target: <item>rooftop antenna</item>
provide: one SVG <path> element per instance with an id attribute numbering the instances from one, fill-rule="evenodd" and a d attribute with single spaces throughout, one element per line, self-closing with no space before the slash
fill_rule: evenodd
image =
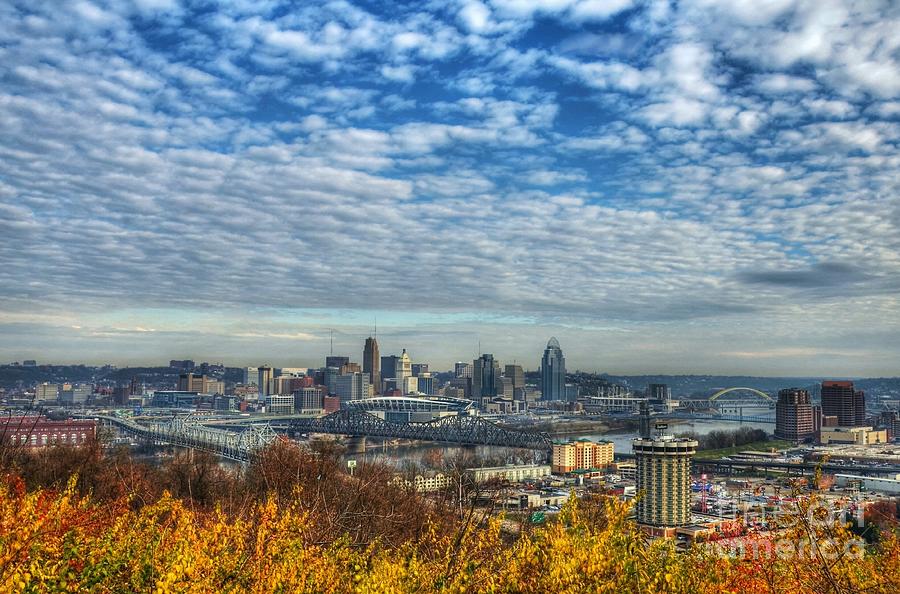
<path id="1" fill-rule="evenodd" d="M 377 316 L 375 316 L 374 321 L 374 337 L 377 341 Z"/>
<path id="2" fill-rule="evenodd" d="M 331 328 L 330 331 L 330 355 L 334 356 L 333 355 L 333 328 Z"/>

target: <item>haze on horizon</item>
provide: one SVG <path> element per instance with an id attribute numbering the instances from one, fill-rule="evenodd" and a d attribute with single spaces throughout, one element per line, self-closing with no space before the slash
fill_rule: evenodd
<path id="1" fill-rule="evenodd" d="M 471 0 L 379 6 L 338 1 L 298 7 L 289 2 L 192 2 L 177 0 L 86 0 L 52 3 L 0 2 L 0 360 L 156 365 L 186 357 L 232 364 L 321 365 L 333 328 L 336 353 L 358 358 L 377 318 L 382 353 L 408 352 L 440 370 L 483 351 L 534 370 L 549 336 L 559 337 L 570 368 L 618 373 L 704 373 L 794 376 L 894 376 L 900 359 L 900 34 L 900 4 L 883 0 L 858 5 L 826 0 L 715 1 Z"/>

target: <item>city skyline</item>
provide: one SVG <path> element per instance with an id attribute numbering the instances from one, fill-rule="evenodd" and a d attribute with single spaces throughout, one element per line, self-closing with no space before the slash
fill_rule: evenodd
<path id="1" fill-rule="evenodd" d="M 0 359 L 128 365 L 187 357 L 235 364 L 316 365 L 330 350 L 358 361 L 377 318 L 381 354 L 409 353 L 441 370 L 485 352 L 535 370 L 549 336 L 560 338 L 569 370 L 833 377 L 896 376 L 900 350 L 900 208 L 898 185 L 900 129 L 900 5 L 885 1 L 852 8 L 829 1 L 535 2 L 504 0 L 398 5 L 385 9 L 340 2 L 304 7 L 278 2 L 222 6 L 176 1 L 83 0 L 58 6 L 7 3 L 0 7 L 0 122 Z"/>

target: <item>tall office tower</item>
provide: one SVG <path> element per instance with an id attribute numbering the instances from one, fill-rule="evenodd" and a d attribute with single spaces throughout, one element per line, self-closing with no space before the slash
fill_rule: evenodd
<path id="1" fill-rule="evenodd" d="M 435 395 L 434 380 L 431 374 L 426 372 L 418 375 L 417 377 L 418 391 L 421 393 L 429 395 Z"/>
<path id="2" fill-rule="evenodd" d="M 295 411 L 303 413 L 318 413 L 323 407 L 323 399 L 324 395 L 320 387 L 307 386 L 300 389 L 294 392 L 294 405 Z"/>
<path id="3" fill-rule="evenodd" d="M 471 378 L 473 374 L 473 366 L 471 363 L 463 362 L 457 362 L 454 369 L 455 377 L 460 378 Z"/>
<path id="4" fill-rule="evenodd" d="M 478 359 L 473 360 L 472 393 L 473 400 L 482 405 L 491 399 L 497 396 L 497 391 L 500 375 L 499 363 L 495 361 L 492 354 L 482 354 Z"/>
<path id="5" fill-rule="evenodd" d="M 411 366 L 412 368 L 411 360 L 405 348 L 403 349 L 398 362 L 398 366 L 394 376 L 401 384 L 407 378 L 413 376 Z"/>
<path id="6" fill-rule="evenodd" d="M 347 373 L 349 374 L 340 375 L 335 378 L 335 393 L 339 399 L 341 408 L 346 408 L 346 403 L 352 400 L 361 400 L 367 398 L 371 395 L 371 384 L 368 383 L 368 378 L 360 372 Z"/>
<path id="7" fill-rule="evenodd" d="M 244 385 L 257 384 L 259 379 L 258 372 L 258 367 L 246 367 L 243 371 L 243 375 L 242 382 Z"/>
<path id="8" fill-rule="evenodd" d="M 333 367 L 340 368 L 350 362 L 350 358 L 347 356 L 339 356 L 329 355 L 331 356 L 326 356 L 325 367 Z"/>
<path id="9" fill-rule="evenodd" d="M 257 381 L 259 399 L 261 400 L 270 394 L 270 385 L 273 374 L 273 368 L 267 365 L 258 366 Z"/>
<path id="10" fill-rule="evenodd" d="M 329 394 L 336 394 L 336 383 L 337 379 L 341 374 L 339 368 L 333 367 L 326 367 L 324 371 L 324 378 L 323 383 L 326 387 Z"/>
<path id="11" fill-rule="evenodd" d="M 380 369 L 379 345 L 375 337 L 368 337 L 365 341 L 363 356 L 363 364 L 362 369 L 364 373 L 368 375 L 369 383 L 373 385 L 375 393 L 380 393 L 381 376 Z"/>
<path id="12" fill-rule="evenodd" d="M 389 356 L 382 356 L 380 359 L 381 376 L 382 380 L 389 379 L 395 379 L 400 358 L 394 354 Z"/>
<path id="13" fill-rule="evenodd" d="M 670 435 L 652 437 L 640 437 L 632 440 L 632 448 L 636 459 L 637 499 L 636 515 L 638 523 L 660 527 L 674 527 L 691 524 L 691 481 L 690 474 L 692 457 L 696 452 L 698 442 L 687 438 L 675 438 Z"/>
<path id="14" fill-rule="evenodd" d="M 521 365 L 509 364 L 504 366 L 504 376 L 511 379 L 514 390 L 524 388 L 525 384 L 524 379 L 524 371 Z"/>
<path id="15" fill-rule="evenodd" d="M 813 409 L 808 391 L 798 388 L 780 389 L 776 406 L 776 422 L 775 437 L 799 443 L 814 436 L 815 430 L 813 415 Z"/>
<path id="16" fill-rule="evenodd" d="M 838 425 L 847 427 L 860 426 L 865 426 L 865 398 L 863 392 L 855 390 L 852 381 L 823 381 L 821 389 L 821 401 L 823 416 L 836 416 L 838 420 Z"/>
<path id="17" fill-rule="evenodd" d="M 671 388 L 666 384 L 662 384 L 652 383 L 648 385 L 647 392 L 647 397 L 653 404 L 664 405 L 668 403 L 671 399 Z"/>
<path id="18" fill-rule="evenodd" d="M 415 363 L 411 365 L 411 372 L 413 376 L 420 376 L 424 374 L 429 373 L 429 364 L 425 363 Z"/>
<path id="19" fill-rule="evenodd" d="M 513 400 L 515 392 L 512 378 L 507 377 L 503 376 L 500 379 L 497 392 L 498 396 L 502 396 L 503 399 L 509 400 Z"/>
<path id="20" fill-rule="evenodd" d="M 558 401 L 566 399 L 565 377 L 566 377 L 565 360 L 561 349 L 559 343 L 554 336 L 549 340 L 543 355 L 541 365 L 541 380 L 542 400 L 551 401 Z"/>

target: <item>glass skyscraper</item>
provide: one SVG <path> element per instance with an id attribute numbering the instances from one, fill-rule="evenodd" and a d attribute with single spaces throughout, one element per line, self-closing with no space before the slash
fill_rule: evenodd
<path id="1" fill-rule="evenodd" d="M 566 400 L 566 390 L 565 381 L 566 377 L 565 360 L 559 343 L 554 336 L 549 341 L 543 355 L 541 363 L 541 382 L 542 400 L 553 401 L 557 401 Z"/>

